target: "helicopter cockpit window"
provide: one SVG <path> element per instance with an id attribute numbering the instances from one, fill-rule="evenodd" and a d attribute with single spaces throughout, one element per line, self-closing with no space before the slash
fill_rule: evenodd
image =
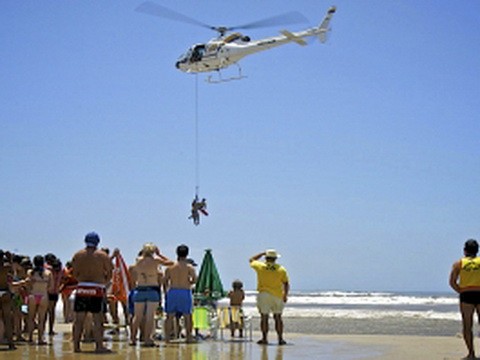
<path id="1" fill-rule="evenodd" d="M 190 59 L 192 62 L 196 62 L 201 60 L 202 59 L 205 52 L 205 45 L 203 44 L 201 45 L 195 45 L 193 48 L 193 50 Z"/>
<path id="2" fill-rule="evenodd" d="M 192 53 L 192 49 L 189 49 L 186 53 L 182 54 L 178 59 L 176 63 L 176 67 L 179 68 L 181 64 L 183 64 L 188 63 L 188 62 L 190 58 Z"/>

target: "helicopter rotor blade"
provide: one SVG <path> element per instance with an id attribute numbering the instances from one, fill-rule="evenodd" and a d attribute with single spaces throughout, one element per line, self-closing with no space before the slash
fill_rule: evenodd
<path id="1" fill-rule="evenodd" d="M 139 12 L 154 16 L 160 17 L 174 21 L 182 22 L 210 29 L 215 29 L 215 27 L 209 25 L 192 18 L 160 5 L 156 3 L 150 1 L 146 1 L 139 5 L 135 10 Z"/>
<path id="2" fill-rule="evenodd" d="M 299 12 L 289 12 L 241 25 L 232 27 L 222 26 L 212 26 L 180 13 L 151 1 L 145 1 L 135 9 L 138 12 L 175 21 L 186 23 L 216 31 L 222 35 L 229 31 L 236 29 L 249 29 L 266 27 L 270 27 L 282 24 L 283 25 L 289 24 L 304 23 L 309 21 Z"/>
<path id="3" fill-rule="evenodd" d="M 296 24 L 300 23 L 304 23 L 308 22 L 307 18 L 298 12 L 292 11 L 263 19 L 245 24 L 228 28 L 229 30 L 240 29 L 250 29 L 257 28 L 270 27 L 280 25 Z"/>

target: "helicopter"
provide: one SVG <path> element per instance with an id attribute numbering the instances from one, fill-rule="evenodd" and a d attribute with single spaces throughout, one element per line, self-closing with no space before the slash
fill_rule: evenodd
<path id="1" fill-rule="evenodd" d="M 221 26 L 211 26 L 187 16 L 150 1 L 146 1 L 137 7 L 136 11 L 143 13 L 210 29 L 217 32 L 218 36 L 205 43 L 194 44 L 183 54 L 179 58 L 175 64 L 176 68 L 185 73 L 204 73 L 218 71 L 221 81 L 225 81 L 245 78 L 241 72 L 241 68 L 238 62 L 247 56 L 282 45 L 293 42 L 304 47 L 307 43 L 304 38 L 317 36 L 321 43 L 325 43 L 327 39 L 327 33 L 331 30 L 329 24 L 336 10 L 335 5 L 329 8 L 323 20 L 318 26 L 297 32 L 291 32 L 287 30 L 281 30 L 279 35 L 252 41 L 250 37 L 232 30 L 273 26 L 280 22 L 296 23 L 307 21 L 301 14 L 294 12 L 287 13 L 247 24 L 233 27 Z M 238 68 L 238 76 L 223 80 L 219 71 L 235 64 Z M 219 82 L 212 81 L 210 76 L 208 82 Z"/>

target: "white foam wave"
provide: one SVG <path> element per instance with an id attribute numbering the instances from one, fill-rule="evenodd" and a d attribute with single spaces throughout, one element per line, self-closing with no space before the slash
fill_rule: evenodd
<path id="1" fill-rule="evenodd" d="M 408 295 L 385 293 L 358 293 L 336 292 L 322 292 L 320 293 L 296 294 L 290 294 L 289 299 L 289 303 L 295 305 L 319 305 L 348 305 L 397 306 L 401 306 L 427 305 L 431 306 L 444 305 L 455 305 L 459 302 L 455 296 L 440 296 L 426 295 L 422 296 L 414 295 Z M 255 303 L 255 293 L 248 293 L 245 302 L 248 303 Z"/>
<path id="2" fill-rule="evenodd" d="M 325 291 L 327 292 L 290 293 L 284 312 L 284 317 L 317 318 L 373 319 L 397 318 L 418 319 L 460 320 L 460 315 L 458 309 L 458 299 L 454 294 L 418 294 L 375 292 L 359 292 Z M 256 303 L 256 292 L 249 291 L 244 302 L 245 311 L 253 316 L 257 316 Z"/>
<path id="3" fill-rule="evenodd" d="M 447 312 L 425 311 L 398 310 L 344 309 L 308 308 L 295 308 L 286 306 L 282 315 L 287 318 L 315 318 L 321 320 L 321 318 L 355 319 L 384 319 L 393 318 L 397 319 L 401 318 L 408 319 L 427 319 L 460 321 L 461 320 L 459 312 Z M 244 310 L 247 315 L 255 317 L 258 316 L 258 312 L 255 307 L 245 307 Z"/>

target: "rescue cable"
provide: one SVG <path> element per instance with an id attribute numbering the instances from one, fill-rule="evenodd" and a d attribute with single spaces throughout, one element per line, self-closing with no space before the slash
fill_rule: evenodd
<path id="1" fill-rule="evenodd" d="M 198 111 L 199 106 L 198 84 L 198 74 L 195 74 L 195 197 L 198 198 L 199 192 L 200 167 L 199 152 L 199 109 Z"/>
<path id="2" fill-rule="evenodd" d="M 192 202 L 191 207 L 191 214 L 188 218 L 193 220 L 194 225 L 200 225 L 200 214 L 208 216 L 206 200 L 204 197 L 200 200 L 199 196 L 200 182 L 200 163 L 199 140 L 199 103 L 198 76 L 199 75 L 195 74 L 195 196 Z"/>

